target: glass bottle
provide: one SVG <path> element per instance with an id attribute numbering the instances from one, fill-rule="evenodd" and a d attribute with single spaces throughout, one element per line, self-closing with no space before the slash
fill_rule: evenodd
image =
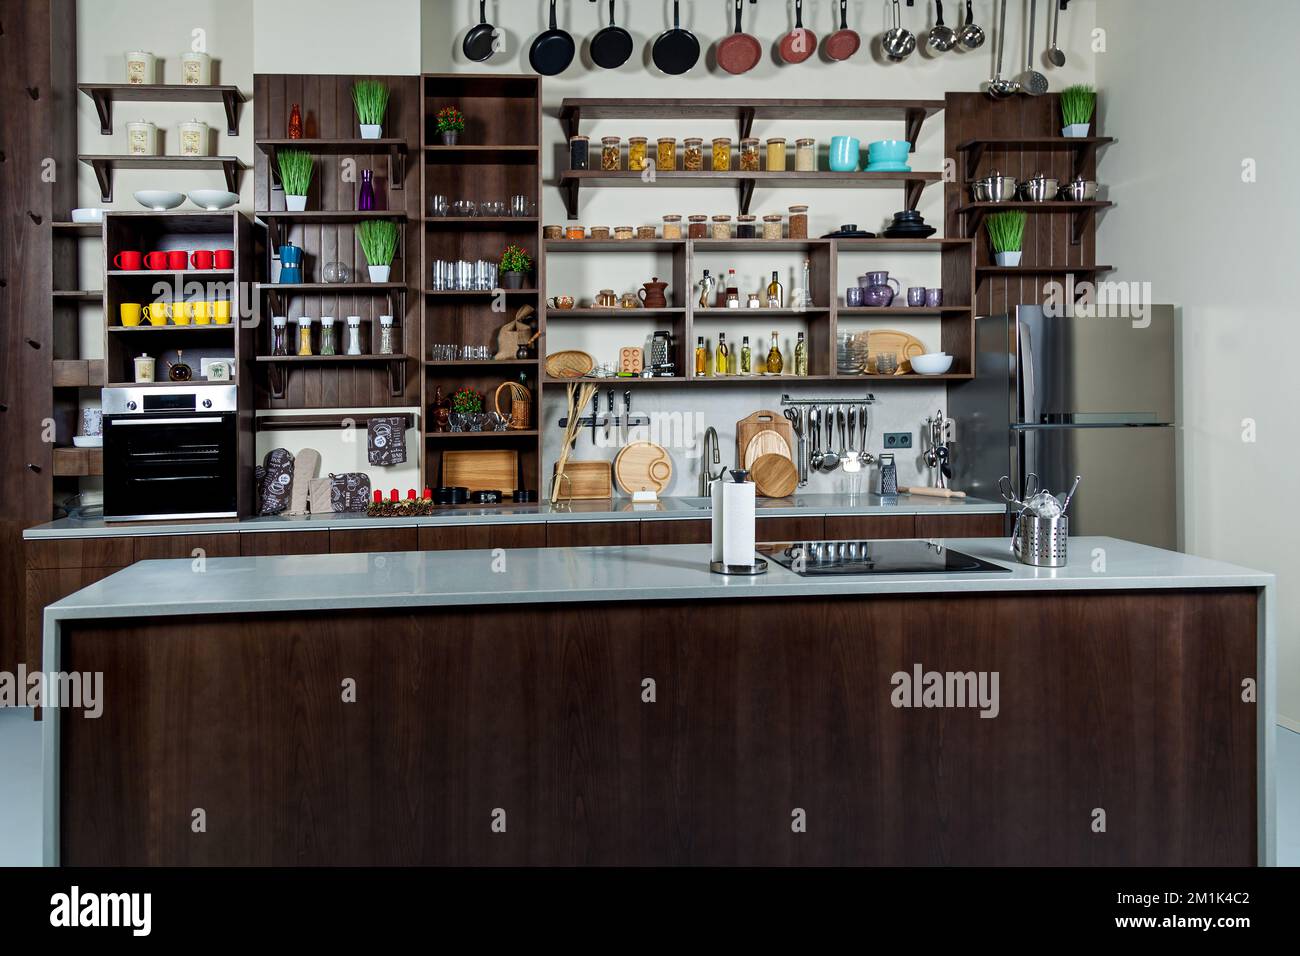
<path id="1" fill-rule="evenodd" d="M 320 320 L 321 324 L 319 355 L 336 355 L 335 318 L 331 316 L 322 316 Z"/>
<path id="2" fill-rule="evenodd" d="M 271 351 L 272 356 L 288 356 L 287 328 L 287 316 L 273 316 L 272 322 Z"/>
<path id="3" fill-rule="evenodd" d="M 695 373 L 697 377 L 703 377 L 707 375 L 707 351 L 703 336 L 698 336 L 695 352 Z"/>
<path id="4" fill-rule="evenodd" d="M 362 171 L 362 181 L 357 202 L 357 211 L 369 211 L 376 209 L 376 201 L 373 183 L 373 170 L 366 169 Z"/>
<path id="5" fill-rule="evenodd" d="M 728 307 L 739 307 L 739 299 L 738 282 L 734 268 L 729 268 L 725 287 L 724 288 L 724 304 Z"/>
<path id="6" fill-rule="evenodd" d="M 301 316 L 296 319 L 298 330 L 298 345 L 297 354 L 301 356 L 309 356 L 313 354 L 312 347 L 311 332 L 312 318 L 307 316 Z"/>
<path id="7" fill-rule="evenodd" d="M 784 300 L 784 289 L 778 278 L 778 273 L 775 269 L 772 273 L 772 281 L 768 284 L 766 292 L 767 296 L 767 307 L 776 309 L 783 308 Z"/>
<path id="8" fill-rule="evenodd" d="M 347 324 L 348 340 L 346 354 L 353 355 L 359 355 L 363 354 L 361 344 L 361 318 L 357 315 L 349 315 L 347 318 Z"/>
<path id="9" fill-rule="evenodd" d="M 802 288 L 801 305 L 806 308 L 813 308 L 813 298 L 811 293 L 810 280 L 810 260 L 804 259 L 802 267 Z"/>
<path id="10" fill-rule="evenodd" d="M 770 374 L 779 374 L 783 371 L 784 363 L 782 355 L 779 348 L 779 339 L 777 331 L 772 331 L 771 344 L 767 359 L 767 372 Z"/>
<path id="11" fill-rule="evenodd" d="M 729 374 L 729 363 L 730 351 L 725 340 L 725 333 L 720 332 L 719 335 L 714 365 L 715 374 L 720 376 Z"/>
<path id="12" fill-rule="evenodd" d="M 794 375 L 806 377 L 809 374 L 808 369 L 807 347 L 804 338 L 804 334 L 801 330 L 798 334 L 797 341 L 794 352 Z"/>
<path id="13" fill-rule="evenodd" d="M 293 103 L 291 109 L 287 133 L 289 139 L 294 140 L 303 138 L 303 130 L 300 106 L 298 103 Z"/>
<path id="14" fill-rule="evenodd" d="M 751 349 L 748 336 L 744 336 L 742 340 L 742 344 L 740 356 L 740 372 L 743 374 L 750 374 L 752 370 L 752 362 Z"/>
<path id="15" fill-rule="evenodd" d="M 716 284 L 716 279 L 710 273 L 708 269 L 704 269 L 703 276 L 701 282 L 701 294 L 699 300 L 699 307 L 703 309 L 709 308 L 711 304 L 711 294 Z"/>
<path id="16" fill-rule="evenodd" d="M 395 354 L 395 342 L 394 317 L 391 315 L 380 315 L 380 346 L 378 350 L 380 354 Z"/>

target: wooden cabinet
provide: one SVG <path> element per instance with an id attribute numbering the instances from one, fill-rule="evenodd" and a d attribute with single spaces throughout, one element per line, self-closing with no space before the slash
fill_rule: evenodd
<path id="1" fill-rule="evenodd" d="M 334 529 L 329 531 L 329 553 L 367 553 L 409 551 L 418 550 L 418 536 L 416 527 L 374 527 L 376 528 Z"/>
<path id="2" fill-rule="evenodd" d="M 122 569 L 110 566 L 86 568 L 29 569 L 26 573 L 25 618 L 25 662 L 29 671 L 40 669 L 42 664 L 43 618 L 45 607 Z"/>
<path id="3" fill-rule="evenodd" d="M 939 514 L 917 515 L 915 536 L 920 538 L 943 537 L 996 537 L 1004 535 L 1004 514 Z"/>
<path id="4" fill-rule="evenodd" d="M 216 534 L 175 535 L 154 535 L 135 538 L 133 552 L 135 561 L 158 559 L 193 558 L 195 550 L 201 550 L 204 558 L 235 557 L 240 555 L 240 535 L 236 533 L 220 533 Z"/>
<path id="5" fill-rule="evenodd" d="M 547 546 L 546 525 L 540 521 L 520 524 L 443 526 L 419 527 L 418 550 L 463 550 L 501 548 L 542 548 Z"/>
<path id="6" fill-rule="evenodd" d="M 240 556 L 264 556 L 318 554 L 328 553 L 330 549 L 330 532 L 326 530 L 314 531 L 284 532 L 240 532 Z"/>
<path id="7" fill-rule="evenodd" d="M 825 538 L 832 540 L 862 540 L 907 539 L 915 536 L 915 515 L 849 515 L 827 516 L 825 520 Z"/>
<path id="8" fill-rule="evenodd" d="M 823 516 L 764 517 L 760 515 L 756 520 L 756 537 L 759 542 L 799 541 L 804 540 L 819 540 L 825 537 L 825 524 Z"/>
<path id="9" fill-rule="evenodd" d="M 134 538 L 118 536 L 57 539 L 38 539 L 25 542 L 27 569 L 75 569 L 97 567 L 121 567 L 131 564 L 134 559 Z"/>
<path id="10" fill-rule="evenodd" d="M 640 522 L 633 520 L 622 521 L 594 522 L 556 522 L 547 524 L 546 543 L 548 547 L 621 546 L 640 544 Z"/>
<path id="11" fill-rule="evenodd" d="M 641 544 L 670 544 L 707 543 L 711 541 L 711 519 L 687 519 L 685 520 L 646 520 L 641 522 Z"/>

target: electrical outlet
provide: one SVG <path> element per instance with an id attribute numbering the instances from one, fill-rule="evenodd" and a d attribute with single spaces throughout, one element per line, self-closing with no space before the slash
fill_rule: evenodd
<path id="1" fill-rule="evenodd" d="M 910 449 L 912 446 L 912 434 L 909 432 L 897 433 L 899 432 L 884 433 L 884 447 L 886 450 L 899 449 Z"/>

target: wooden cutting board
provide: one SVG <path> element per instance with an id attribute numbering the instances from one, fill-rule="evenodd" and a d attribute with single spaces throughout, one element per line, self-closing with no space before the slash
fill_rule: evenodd
<path id="1" fill-rule="evenodd" d="M 621 449 L 614 462 L 614 475 L 619 487 L 628 494 L 639 491 L 650 490 L 661 494 L 670 482 L 673 469 L 668 451 L 658 444 L 643 441 L 630 443 Z"/>
<path id="2" fill-rule="evenodd" d="M 894 352 L 899 363 L 896 374 L 903 374 L 911 372 L 910 359 L 917 355 L 925 354 L 927 350 L 923 343 L 914 336 L 902 331 L 882 329 L 868 331 L 867 336 L 868 368 L 873 374 L 875 370 L 875 356 L 881 352 Z"/>
<path id="3" fill-rule="evenodd" d="M 446 486 L 463 486 L 471 491 L 482 490 L 498 490 L 507 496 L 517 488 L 518 464 L 518 452 L 514 450 L 495 449 L 490 450 L 446 451 L 442 453 L 442 484 Z"/>
<path id="4" fill-rule="evenodd" d="M 561 499 L 585 500 L 612 499 L 612 480 L 610 463 L 606 461 L 581 461 L 569 460 L 564 467 L 565 478 L 561 481 L 559 490 Z"/>
<path id="5" fill-rule="evenodd" d="M 792 460 L 793 456 L 790 448 L 783 437 L 777 431 L 767 430 L 759 433 L 752 438 L 745 450 L 742 460 L 742 467 L 749 470 L 756 460 L 764 455 L 773 454 L 785 457 Z"/>
<path id="6" fill-rule="evenodd" d="M 758 434 L 769 431 L 776 433 L 784 441 L 786 457 L 792 457 L 791 450 L 796 447 L 793 429 L 791 424 L 780 411 L 760 410 L 737 422 L 737 443 L 736 460 L 745 466 L 746 462 L 752 460 L 748 454 L 750 444 Z"/>
<path id="7" fill-rule="evenodd" d="M 757 495 L 768 498 L 784 498 L 794 493 L 798 483 L 798 469 L 789 458 L 779 454 L 766 454 L 759 457 L 750 468 L 750 475 L 756 485 Z"/>

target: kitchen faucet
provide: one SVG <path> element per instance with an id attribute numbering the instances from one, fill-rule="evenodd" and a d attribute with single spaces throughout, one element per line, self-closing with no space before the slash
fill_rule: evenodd
<path id="1" fill-rule="evenodd" d="M 719 439 L 716 431 L 711 425 L 705 431 L 703 440 L 699 497 L 711 497 L 711 484 L 722 477 L 726 469 L 720 466 L 716 475 L 711 473 L 710 464 L 720 464 L 720 450 Z"/>

